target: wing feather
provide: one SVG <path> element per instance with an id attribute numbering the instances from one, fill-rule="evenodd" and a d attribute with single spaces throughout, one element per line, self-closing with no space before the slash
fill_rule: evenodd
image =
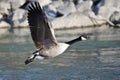
<path id="1" fill-rule="evenodd" d="M 29 6 L 28 13 L 28 20 L 30 28 L 32 38 L 34 42 L 36 47 L 39 48 L 41 48 L 44 44 L 45 40 L 49 40 L 50 42 L 48 43 L 52 44 L 56 44 L 57 42 L 55 37 L 53 28 L 52 28 L 51 24 L 45 14 L 45 13 L 41 7 L 38 2 L 34 2 Z"/>

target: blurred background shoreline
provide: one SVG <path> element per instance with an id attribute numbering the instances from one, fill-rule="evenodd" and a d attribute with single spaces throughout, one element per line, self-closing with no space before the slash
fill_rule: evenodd
<path id="1" fill-rule="evenodd" d="M 25 5 L 35 0 L 0 0 L 0 80 L 120 80 L 120 30 L 119 26 L 120 22 L 120 0 L 39 0 L 40 4 L 45 8 L 46 14 L 51 22 L 55 30 L 55 35 L 58 41 L 63 42 L 65 42 L 73 39 L 81 35 L 87 35 L 91 38 L 89 40 L 85 41 L 78 42 L 70 46 L 67 51 L 62 54 L 61 55 L 51 59 L 45 60 L 35 60 L 34 63 L 27 65 L 24 64 L 25 59 L 34 51 L 36 50 L 30 34 L 29 28 L 27 20 L 27 10 L 26 12 L 27 6 Z"/>
<path id="2" fill-rule="evenodd" d="M 40 4 L 44 9 L 46 13 L 47 17 L 48 17 L 52 24 L 55 29 L 79 27 L 94 26 L 92 27 L 105 24 L 109 24 L 110 26 L 119 27 L 120 19 L 120 9 L 119 0 L 38 0 Z M 27 11 L 29 4 L 30 3 L 35 1 L 37 0 L 0 0 L 0 28 L 11 28 L 9 29 L 16 28 L 21 28 L 28 27 L 27 15 Z"/>

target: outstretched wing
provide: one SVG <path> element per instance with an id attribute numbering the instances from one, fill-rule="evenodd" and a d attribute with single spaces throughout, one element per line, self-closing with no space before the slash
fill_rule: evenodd
<path id="1" fill-rule="evenodd" d="M 29 6 L 28 13 L 28 20 L 30 28 L 32 38 L 35 44 L 38 49 L 42 47 L 46 39 L 47 40 L 48 40 L 50 44 L 56 44 L 57 41 L 56 40 L 54 33 L 54 31 L 49 21 L 48 20 L 48 19 L 45 14 L 45 13 L 41 7 L 38 2 L 34 2 Z"/>

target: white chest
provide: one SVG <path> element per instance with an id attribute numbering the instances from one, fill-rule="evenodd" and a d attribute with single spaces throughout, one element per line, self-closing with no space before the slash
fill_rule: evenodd
<path id="1" fill-rule="evenodd" d="M 49 57 L 54 57 L 59 55 L 63 53 L 69 46 L 68 44 L 62 43 L 58 43 L 58 45 L 56 46 L 51 46 L 51 48 L 47 49 L 43 49 L 41 52 L 42 55 L 45 55 Z"/>

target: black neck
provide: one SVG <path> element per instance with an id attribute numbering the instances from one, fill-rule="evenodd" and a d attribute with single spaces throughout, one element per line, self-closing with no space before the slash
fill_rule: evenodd
<path id="1" fill-rule="evenodd" d="M 65 43 L 70 45 L 81 40 L 80 38 L 76 38 L 76 39 L 66 42 Z"/>

